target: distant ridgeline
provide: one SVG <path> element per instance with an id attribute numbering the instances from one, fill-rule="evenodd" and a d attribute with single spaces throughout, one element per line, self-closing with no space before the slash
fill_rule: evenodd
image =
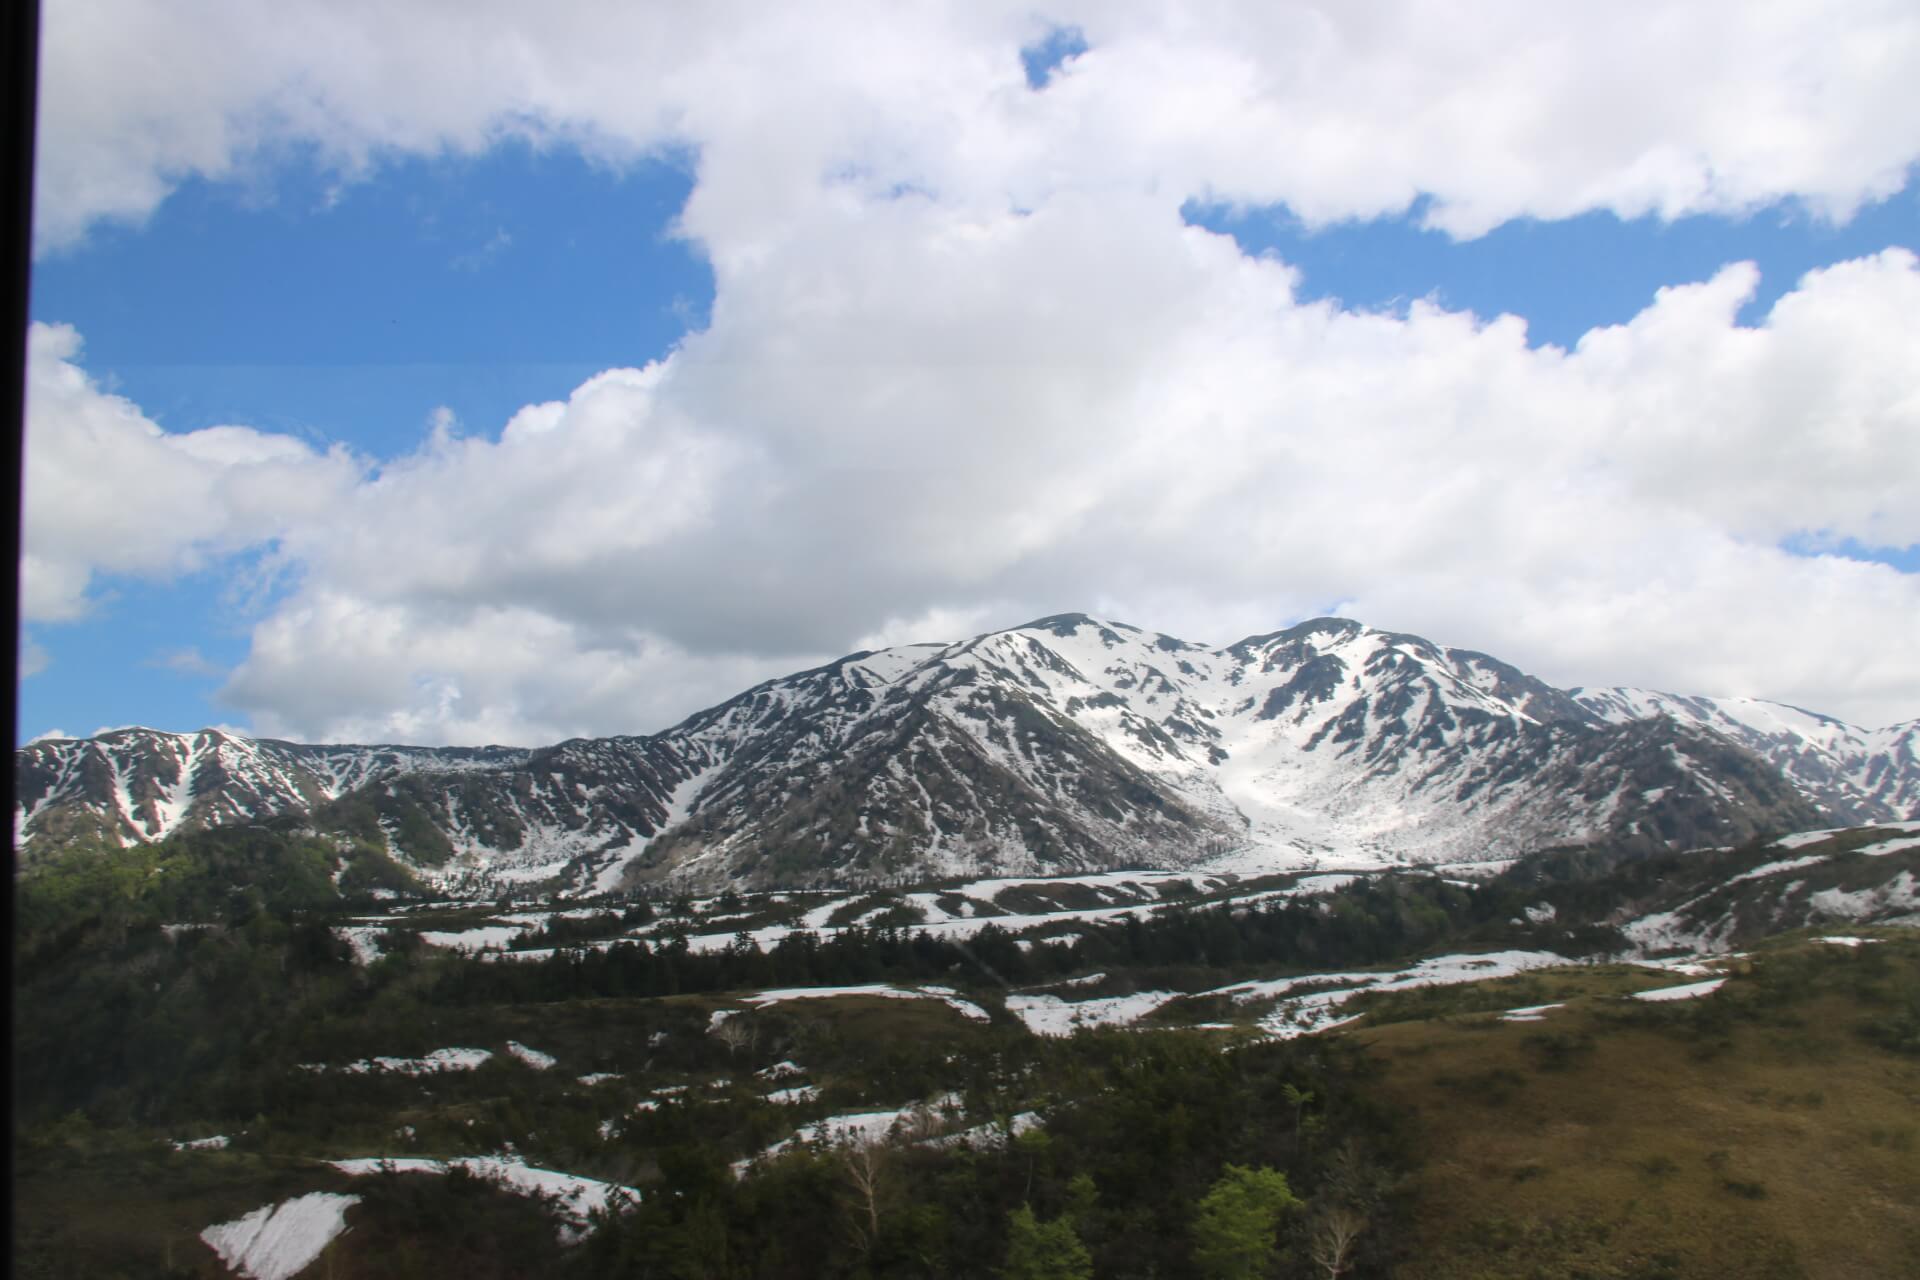
<path id="1" fill-rule="evenodd" d="M 1062 615 L 955 643 L 857 653 L 827 666 L 763 683 L 658 735 L 570 741 L 542 749 L 307 746 L 206 730 L 185 736 L 128 728 L 85 740 L 40 740 L 17 753 L 16 837 L 24 867 L 66 850 L 139 845 L 175 835 L 286 819 L 308 837 L 325 876 L 478 894 L 517 887 L 580 895 L 659 883 L 695 888 L 904 883 L 936 876 L 1209 866 L 1247 872 L 1511 859 L 1534 848 L 1592 845 L 1645 851 L 1732 846 L 1765 833 L 1920 818 L 1920 721 L 1868 731 L 1779 704 L 1614 689 L 1558 690 L 1488 656 L 1327 618 L 1216 649 L 1081 615 Z"/>

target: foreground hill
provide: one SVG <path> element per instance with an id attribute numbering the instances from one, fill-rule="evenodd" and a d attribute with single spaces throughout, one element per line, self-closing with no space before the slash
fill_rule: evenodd
<path id="1" fill-rule="evenodd" d="M 1511 858 L 1534 847 L 1596 841 L 1668 848 L 1735 844 L 1762 832 L 1913 817 L 1920 808 L 1920 724 L 1866 732 L 1789 708 L 1617 690 L 1558 690 L 1488 656 L 1327 618 L 1217 649 L 1081 615 L 1063 615 L 960 642 L 866 652 L 763 684 L 658 735 L 572 741 L 539 750 L 324 746 L 128 729 L 91 739 L 39 741 L 18 753 L 16 832 L 29 856 L 86 843 L 124 844 L 290 814 L 340 845 L 376 851 L 427 884 L 479 892 L 536 883 L 579 894 L 664 879 L 690 885 L 796 886 L 982 873 L 1205 865 L 1253 871 Z"/>

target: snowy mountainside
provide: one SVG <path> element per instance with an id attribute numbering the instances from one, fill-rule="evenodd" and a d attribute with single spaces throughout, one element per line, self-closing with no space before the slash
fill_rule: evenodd
<path id="1" fill-rule="evenodd" d="M 1725 952 L 1752 940 L 1795 928 L 1858 924 L 1920 926 L 1920 822 L 1898 822 L 1793 833 L 1762 847 L 1689 854 L 1692 874 L 1664 878 L 1643 896 L 1630 894 L 1611 905 L 1609 920 L 1638 951 L 1646 955 L 1675 950 L 1699 953 Z"/>
<path id="2" fill-rule="evenodd" d="M 1899 819 L 1920 813 L 1920 720 L 1869 730 L 1860 729 L 1830 717 L 1779 703 L 1750 698 L 1707 698 L 1628 688 L 1576 689 L 1569 691 L 1573 699 L 1596 716 L 1615 724 L 1662 716 L 1711 732 L 1771 762 L 1834 823 L 1860 823 Z"/>
<path id="3" fill-rule="evenodd" d="M 425 769 L 448 773 L 491 768 L 525 759 L 529 752 L 511 748 L 421 748 L 398 746 L 313 746 L 239 736 L 212 728 L 184 735 L 131 726 L 86 739 L 41 739 L 16 752 L 15 844 L 57 844 L 94 835 L 116 844 L 162 839 L 177 832 L 305 812 L 378 779 Z"/>
<path id="4" fill-rule="evenodd" d="M 1348 620 L 1323 619 L 1217 650 L 1071 614 L 974 640 L 945 660 L 1027 689 L 1232 832 L 1236 853 L 1220 864 L 1250 869 L 1301 864 L 1322 856 L 1389 862 L 1511 856 L 1531 846 L 1608 835 L 1643 835 L 1662 842 L 1735 832 L 1756 821 L 1795 822 L 1797 799 L 1719 742 L 1677 729 L 1599 725 L 1566 695 L 1482 654 L 1442 648 L 1418 637 L 1378 631 Z"/>
<path id="5" fill-rule="evenodd" d="M 99 836 L 117 844 L 278 814 L 298 814 L 317 829 L 381 845 L 428 884 L 464 891 L 540 882 L 577 893 L 659 878 L 697 885 L 799 886 L 995 873 L 1029 874 L 1135 866 L 1261 870 L 1511 858 L 1532 848 L 1600 840 L 1673 848 L 1733 844 L 1761 832 L 1811 828 L 1836 820 L 1829 775 L 1847 777 L 1864 821 L 1916 816 L 1915 728 L 1869 734 L 1804 714 L 1800 755 L 1781 758 L 1753 725 L 1624 691 L 1561 691 L 1489 656 L 1324 618 L 1217 648 L 1073 613 L 951 643 L 868 651 L 762 684 L 656 735 L 570 741 L 538 750 L 299 746 L 220 734 L 168 735 L 143 730 L 33 744 L 19 753 L 16 833 L 34 850 Z M 1862 761 L 1822 773 L 1809 762 L 1856 741 L 1873 747 Z"/>

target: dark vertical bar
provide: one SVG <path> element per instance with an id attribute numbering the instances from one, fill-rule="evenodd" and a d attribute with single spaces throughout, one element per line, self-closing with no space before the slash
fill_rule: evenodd
<path id="1" fill-rule="evenodd" d="M 0 213 L 7 261 L 6 294 L 7 381 L 0 405 L 7 427 L 6 459 L 16 498 L 20 497 L 23 472 L 24 407 L 27 329 L 29 308 L 39 15 L 39 0 L 0 0 L 0 10 L 4 10 L 4 69 L 0 71 L 0 111 L 4 111 L 5 207 Z M 14 748 L 18 747 L 19 568 L 21 548 L 21 503 L 16 500 L 14 517 L 0 521 L 4 529 L 5 594 L 12 610 L 6 645 L 17 677 L 7 684 L 6 719 Z M 7 771 L 9 812 L 13 803 L 13 770 Z M 11 871 L 7 877 L 10 906 Z"/>
<path id="2" fill-rule="evenodd" d="M 4 210 L 0 210 L 0 234 L 4 234 L 6 330 L 5 387 L 0 396 L 0 417 L 6 424 L 5 458 L 17 500 L 22 495 L 26 345 L 29 302 L 39 23 L 39 0 L 0 0 L 0 113 L 0 150 L 6 166 Z M 6 648 L 15 679 L 7 683 L 5 717 L 14 749 L 18 748 L 18 650 L 20 638 L 19 581 L 22 503 L 16 500 L 14 517 L 0 519 L 6 548 L 0 554 L 6 576 L 5 594 L 11 609 Z M 10 943 L 5 952 L 5 990 L 13 991 L 14 860 L 11 855 L 4 879 L 5 917 L 10 927 Z M 6 789 L 9 816 L 15 805 L 15 765 L 9 760 Z M 18 1227 L 10 1196 L 6 1224 L 10 1258 Z M 15 1117 L 8 1107 L 10 1150 L 17 1152 Z M 12 1004 L 9 997 L 9 1028 L 13 1027 Z M 18 1174 L 10 1160 L 10 1175 Z"/>

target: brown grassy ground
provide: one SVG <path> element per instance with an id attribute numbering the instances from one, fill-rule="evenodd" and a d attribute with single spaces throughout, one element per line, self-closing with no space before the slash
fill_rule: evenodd
<path id="1" fill-rule="evenodd" d="M 1544 975 L 1538 985 L 1576 998 L 1538 1023 L 1506 1023 L 1487 1013 L 1393 1024 L 1355 1032 L 1390 1065 L 1381 1087 L 1417 1114 L 1427 1161 L 1417 1179 L 1418 1227 L 1397 1274 L 1409 1277 L 1876 1277 L 1920 1275 L 1920 1058 L 1872 1044 L 1857 1029 L 1890 1016 L 1920 987 L 1920 938 L 1887 930 L 1888 943 L 1856 951 L 1791 940 L 1766 949 L 1708 1000 L 1652 1005 L 1605 993 L 1606 974 Z M 1619 990 L 1650 985 L 1636 977 L 1620 979 Z"/>

